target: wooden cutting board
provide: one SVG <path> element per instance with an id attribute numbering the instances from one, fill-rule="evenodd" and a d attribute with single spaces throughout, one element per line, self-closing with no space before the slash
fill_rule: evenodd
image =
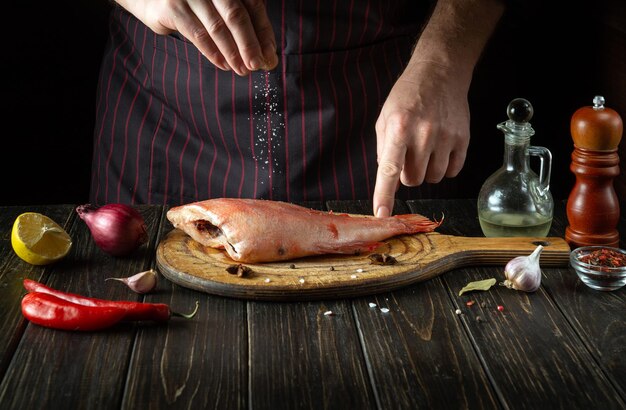
<path id="1" fill-rule="evenodd" d="M 432 233 L 398 236 L 390 239 L 372 253 L 389 254 L 398 262 L 392 265 L 372 265 L 369 254 L 355 255 L 323 255 L 273 263 L 245 264 L 253 271 L 243 278 L 227 272 L 228 266 L 237 265 L 225 252 L 204 246 L 193 240 L 181 230 L 175 229 L 166 235 L 157 248 L 156 259 L 159 270 L 166 278 L 179 285 L 217 295 L 254 300 L 297 301 L 361 296 L 388 291 L 431 278 L 459 267 L 483 265 L 505 265 L 512 257 L 529 255 L 540 242 L 544 247 L 540 260 L 541 267 L 560 267 L 568 265 L 570 249 L 564 239 L 558 237 L 526 238 L 519 237 L 503 238 L 465 237 Z M 504 280 L 504 273 L 496 279 L 500 282 Z"/>

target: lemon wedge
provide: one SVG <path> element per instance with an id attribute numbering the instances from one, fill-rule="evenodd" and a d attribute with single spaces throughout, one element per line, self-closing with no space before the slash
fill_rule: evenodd
<path id="1" fill-rule="evenodd" d="M 26 262 L 35 265 L 46 265 L 57 261 L 65 257 L 71 249 L 72 243 L 71 238 L 67 232 L 53 220 L 45 215 L 34 212 L 27 212 L 18 216 L 13 225 L 11 236 L 11 242 L 14 252 L 22 259 Z"/>

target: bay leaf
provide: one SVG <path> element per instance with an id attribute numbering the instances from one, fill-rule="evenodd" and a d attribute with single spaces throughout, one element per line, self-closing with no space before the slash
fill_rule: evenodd
<path id="1" fill-rule="evenodd" d="M 497 280 L 494 278 L 490 278 L 492 279 L 487 279 L 483 280 L 470 282 L 464 287 L 460 290 L 459 295 L 460 297 L 464 293 L 471 291 L 482 290 L 480 291 L 485 291 L 489 290 L 492 286 L 496 284 Z"/>

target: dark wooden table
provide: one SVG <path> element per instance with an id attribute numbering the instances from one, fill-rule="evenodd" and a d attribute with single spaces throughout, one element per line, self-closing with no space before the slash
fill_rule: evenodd
<path id="1" fill-rule="evenodd" d="M 470 281 L 489 278 L 503 279 L 503 267 L 467 267 L 391 292 L 352 299 L 291 303 L 245 301 L 215 296 L 183 288 L 162 278 L 155 293 L 138 297 L 121 284 L 103 279 L 113 276 L 128 276 L 155 266 L 155 245 L 172 228 L 160 206 L 139 207 L 152 233 L 149 245 L 128 258 L 112 258 L 96 248 L 83 221 L 77 218 L 74 205 L 0 207 L 0 409 L 25 409 L 262 408 L 412 409 L 417 408 L 537 408 L 597 409 L 626 408 L 626 288 L 610 293 L 586 288 L 570 268 L 544 268 L 541 288 L 532 295 L 497 286 L 488 291 L 458 295 L 459 290 Z M 174 319 L 164 325 L 144 323 L 121 324 L 105 331 L 86 333 L 51 330 L 26 322 L 20 311 L 23 278 L 37 279 L 55 288 L 100 298 L 167 303 L 177 311 L 190 311 L 199 300 L 200 311 L 192 320 Z M 27 265 L 13 253 L 9 236 L 15 217 L 26 210 L 44 213 L 63 225 L 74 239 L 74 246 L 67 258 L 46 268 Z M 454 235 L 481 236 L 474 200 L 423 200 L 398 204 L 397 213 L 414 211 L 429 215 L 445 213 L 446 222 L 438 231 Z M 344 212 L 369 213 L 371 208 L 368 202 L 334 202 L 317 205 Z M 563 236 L 566 223 L 563 203 L 559 203 L 550 236 Z M 334 316 L 323 315 L 330 309 Z"/>

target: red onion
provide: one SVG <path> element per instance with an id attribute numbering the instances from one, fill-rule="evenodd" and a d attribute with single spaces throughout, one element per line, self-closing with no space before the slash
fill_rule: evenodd
<path id="1" fill-rule="evenodd" d="M 97 246 L 105 252 L 115 256 L 126 256 L 148 241 L 148 236 L 145 222 L 141 214 L 131 206 L 123 204 L 108 204 L 100 207 L 96 207 L 90 204 L 86 204 L 77 207 L 76 210 L 81 219 L 85 221 Z"/>

